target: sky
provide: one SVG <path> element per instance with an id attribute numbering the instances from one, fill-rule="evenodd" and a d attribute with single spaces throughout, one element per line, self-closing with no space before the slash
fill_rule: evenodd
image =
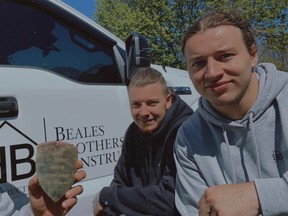
<path id="1" fill-rule="evenodd" d="M 96 0 L 62 0 L 62 1 L 71 6 L 88 17 L 93 19 L 93 15 L 96 9 L 95 4 L 96 4 Z"/>

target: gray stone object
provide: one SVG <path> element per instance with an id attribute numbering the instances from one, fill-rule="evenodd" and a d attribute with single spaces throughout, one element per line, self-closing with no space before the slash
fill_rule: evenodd
<path id="1" fill-rule="evenodd" d="M 52 141 L 39 144 L 38 146 L 36 158 L 36 173 L 38 176 L 40 185 L 49 197 L 55 202 L 59 201 L 64 195 L 67 190 L 70 189 L 74 182 L 74 175 L 77 170 L 76 165 L 78 157 L 77 147 L 71 144 L 65 142 L 57 141 Z"/>

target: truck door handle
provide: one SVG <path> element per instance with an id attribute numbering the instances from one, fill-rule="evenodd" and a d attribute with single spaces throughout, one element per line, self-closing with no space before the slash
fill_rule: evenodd
<path id="1" fill-rule="evenodd" d="M 13 97 L 0 97 L 0 118 L 7 117 L 14 117 L 18 115 L 18 107 L 17 100 Z"/>
<path id="2" fill-rule="evenodd" d="M 187 86 L 188 87 L 184 86 L 175 86 L 177 87 L 173 87 L 174 92 L 179 95 L 191 95 L 192 93 L 191 88 Z"/>

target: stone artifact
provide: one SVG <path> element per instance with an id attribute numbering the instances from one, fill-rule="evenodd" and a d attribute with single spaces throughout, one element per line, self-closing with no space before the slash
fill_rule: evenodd
<path id="1" fill-rule="evenodd" d="M 55 141 L 50 141 L 38 145 L 37 153 L 36 158 L 36 173 L 39 178 L 39 182 L 42 188 L 51 199 L 55 202 L 61 199 L 67 190 L 71 187 L 74 182 L 74 175 L 77 169 L 76 165 L 78 157 L 77 147 L 71 144 L 65 142 Z"/>

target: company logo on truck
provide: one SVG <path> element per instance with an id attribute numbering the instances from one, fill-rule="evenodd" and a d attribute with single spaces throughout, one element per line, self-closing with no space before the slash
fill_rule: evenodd
<path id="1" fill-rule="evenodd" d="M 0 145 L 0 167 L 1 171 L 0 178 L 0 183 L 4 183 L 12 181 L 15 181 L 28 178 L 32 176 L 35 172 L 35 162 L 33 158 L 35 151 L 33 146 L 37 146 L 37 143 L 17 128 L 10 123 L 5 120 L 0 126 L 0 138 L 1 136 Z M 13 144 L 2 143 L 4 139 L 6 143 L 10 139 L 13 138 Z"/>

